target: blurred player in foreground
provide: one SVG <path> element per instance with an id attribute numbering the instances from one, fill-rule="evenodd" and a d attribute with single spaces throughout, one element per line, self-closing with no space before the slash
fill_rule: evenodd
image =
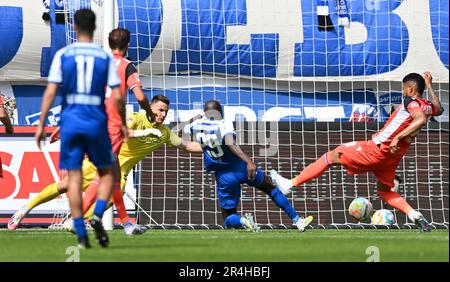
<path id="1" fill-rule="evenodd" d="M 124 58 L 129 46 L 130 37 L 130 33 L 127 29 L 117 28 L 110 32 L 108 37 L 109 45 L 112 51 L 120 80 L 120 88 L 123 100 L 125 100 L 129 89 L 134 94 L 141 108 L 145 110 L 147 116 L 151 119 L 152 113 L 149 102 L 142 89 L 142 83 L 140 82 L 138 72 L 131 62 Z M 105 102 L 106 110 L 108 117 L 108 131 L 112 146 L 113 153 L 117 157 L 113 167 L 114 177 L 114 183 L 112 193 L 112 199 L 123 225 L 126 234 L 139 234 L 143 229 L 132 223 L 128 216 L 124 202 L 120 184 L 121 172 L 118 157 L 122 145 L 124 141 L 124 137 L 121 133 L 121 118 L 120 113 L 116 106 L 114 99 L 110 95 L 110 91 L 107 90 Z M 99 184 L 97 177 L 91 184 L 93 191 L 97 191 L 97 187 Z"/>
<path id="2" fill-rule="evenodd" d="M 264 174 L 242 150 L 236 142 L 236 133 L 231 122 L 227 122 L 223 118 L 222 106 L 218 101 L 212 100 L 205 103 L 204 109 L 205 117 L 195 121 L 184 128 L 184 133 L 192 135 L 196 141 L 200 143 L 203 149 L 204 163 L 206 171 L 213 171 L 215 174 L 219 202 L 224 220 L 224 226 L 227 228 L 233 228 L 244 227 L 255 232 L 259 229 L 252 218 L 242 217 L 237 214 L 237 208 L 241 194 L 241 186 L 244 182 L 266 193 L 276 204 L 280 208 L 286 213 L 302 233 L 311 222 L 314 217 L 301 218 L 285 196 L 278 188 L 273 185 L 269 177 Z"/>
<path id="3" fill-rule="evenodd" d="M 11 123 L 10 116 L 11 115 L 13 110 L 14 110 L 14 106 L 10 107 L 6 106 L 7 102 L 6 103 L 7 98 L 5 96 L 1 95 L 0 96 L 0 122 L 4 123 L 6 133 L 10 134 L 14 133 L 14 129 Z M 2 166 L 1 157 L 0 158 L 0 178 L 4 177 L 3 176 Z M 7 101 L 9 106 L 9 103 L 13 103 L 12 102 Z"/>
<path id="4" fill-rule="evenodd" d="M 151 108 L 154 114 L 153 118 L 149 120 L 147 115 L 142 113 L 132 113 L 127 120 L 130 133 L 128 141 L 123 144 L 118 158 L 121 170 L 121 188 L 125 189 L 126 178 L 133 168 L 138 163 L 157 149 L 166 144 L 191 153 L 202 153 L 201 145 L 196 142 L 187 142 L 181 139 L 176 133 L 172 131 L 163 124 L 169 109 L 170 101 L 164 96 L 155 96 L 151 102 Z M 67 177 L 59 182 L 52 184 L 43 189 L 40 193 L 25 206 L 14 214 L 9 221 L 8 228 L 14 231 L 18 226 L 23 218 L 34 208 L 39 205 L 49 201 L 66 192 L 67 192 Z M 90 183 L 94 180 L 97 170 L 95 166 L 86 159 L 83 163 L 83 189 L 87 190 L 83 199 L 83 211 L 85 218 L 89 218 L 92 214 L 92 206 L 96 191 L 96 186 L 89 187 Z M 64 225 L 68 230 L 73 230 L 72 220 L 68 220 Z M 155 130 L 159 131 L 161 135 L 147 136 L 141 136 L 149 133 L 153 134 Z M 124 230 L 127 235 L 133 235 L 128 230 Z"/>
<path id="5" fill-rule="evenodd" d="M 369 172 L 373 172 L 377 179 L 377 192 L 383 201 L 406 214 L 410 220 L 416 224 L 422 232 L 431 232 L 431 226 L 421 213 L 415 210 L 397 193 L 391 190 L 394 185 L 395 173 L 399 163 L 411 144 L 422 128 L 432 116 L 438 116 L 442 114 L 443 110 L 439 99 L 432 88 L 432 74 L 425 71 L 424 77 L 416 73 L 411 73 L 403 78 L 403 92 L 404 98 L 402 103 L 390 117 L 383 128 L 372 136 L 372 140 L 346 143 L 324 154 L 320 159 L 306 167 L 299 175 L 290 180 L 282 177 L 274 170 L 271 171 L 271 178 L 285 194 L 289 193 L 294 186 L 299 186 L 321 175 L 333 165 L 341 165 L 345 166 L 349 174 L 357 174 Z M 425 87 L 427 87 L 431 102 L 422 97 Z"/>
<path id="6" fill-rule="evenodd" d="M 105 90 L 107 86 L 111 88 L 111 96 L 115 102 L 121 118 L 120 132 L 126 139 L 127 133 L 124 104 L 120 90 L 120 80 L 118 76 L 113 57 L 105 52 L 101 47 L 92 42 L 95 28 L 95 15 L 90 9 L 81 9 L 74 14 L 74 27 L 77 32 L 77 42 L 70 45 L 60 50 L 55 54 L 49 74 L 48 83 L 42 102 L 40 122 L 35 135 L 38 147 L 41 148 L 41 141 L 45 140 L 45 133 L 44 128 L 48 113 L 60 84 L 62 89 L 63 99 L 61 118 L 61 136 L 60 169 L 68 170 L 68 183 L 69 201 L 80 248 L 91 248 L 83 219 L 82 206 L 82 172 L 81 167 L 85 153 L 96 166 L 100 175 L 99 186 L 94 214 L 89 223 L 94 229 L 99 244 L 103 247 L 109 246 L 109 239 L 103 227 L 101 220 L 107 204 L 110 198 L 114 178 L 112 167 L 115 160 L 112 151 L 111 142 L 108 135 L 107 121 L 108 119 L 105 110 Z"/>

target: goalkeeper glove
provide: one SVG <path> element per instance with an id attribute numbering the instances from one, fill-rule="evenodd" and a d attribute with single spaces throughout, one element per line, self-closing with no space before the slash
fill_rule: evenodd
<path id="1" fill-rule="evenodd" d="M 134 130 L 134 137 L 138 138 L 139 137 L 147 137 L 151 135 L 154 135 L 158 137 L 161 137 L 162 135 L 161 131 L 157 129 L 151 128 L 153 129 L 138 130 Z"/>

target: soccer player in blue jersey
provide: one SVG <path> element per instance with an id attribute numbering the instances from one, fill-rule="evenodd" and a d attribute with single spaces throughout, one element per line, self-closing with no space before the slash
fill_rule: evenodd
<path id="1" fill-rule="evenodd" d="M 273 185 L 269 177 L 264 174 L 242 150 L 236 142 L 236 134 L 232 122 L 223 120 L 223 114 L 221 104 L 217 101 L 211 100 L 206 102 L 204 108 L 205 116 L 191 123 L 184 128 L 185 134 L 191 134 L 197 142 L 201 144 L 203 151 L 205 170 L 214 172 L 216 180 L 218 198 L 224 220 L 224 226 L 227 228 L 237 228 L 242 227 L 256 232 L 257 227 L 253 220 L 246 217 L 242 217 L 237 214 L 237 208 L 241 193 L 241 184 L 246 183 L 266 193 L 276 204 L 280 208 L 286 213 L 302 233 L 311 222 L 314 217 L 301 218 L 292 206 L 289 201 L 277 187 Z"/>
<path id="2" fill-rule="evenodd" d="M 89 248 L 90 246 L 84 223 L 82 209 L 82 177 L 81 166 L 85 153 L 98 169 L 100 179 L 95 206 L 94 215 L 90 222 L 95 231 L 98 242 L 103 247 L 107 247 L 109 243 L 108 237 L 102 225 L 101 220 L 112 191 L 113 181 L 113 167 L 114 158 L 107 128 L 107 116 L 104 103 L 106 87 L 110 87 L 112 96 L 116 101 L 122 120 L 121 132 L 126 139 L 127 133 L 124 104 L 120 90 L 120 80 L 117 73 L 113 57 L 92 42 L 95 25 L 95 15 L 90 9 L 81 9 L 74 14 L 74 27 L 77 32 L 77 42 L 62 49 L 56 53 L 52 63 L 48 79 L 48 84 L 44 94 L 41 110 L 40 122 L 35 136 L 39 149 L 41 143 L 45 138 L 44 126 L 50 108 L 54 100 L 57 91 L 60 86 L 63 98 L 60 128 L 61 135 L 60 168 L 68 171 L 69 183 L 68 189 L 71 212 L 80 248 Z"/>

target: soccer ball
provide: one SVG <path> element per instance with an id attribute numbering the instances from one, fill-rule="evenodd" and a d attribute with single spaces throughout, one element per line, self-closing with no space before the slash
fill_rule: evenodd
<path id="1" fill-rule="evenodd" d="M 355 198 L 351 203 L 348 210 L 351 217 L 352 217 L 358 221 L 363 222 L 369 222 L 373 212 L 373 207 L 370 201 L 364 198 Z"/>
<path id="2" fill-rule="evenodd" d="M 395 224 L 395 221 L 393 213 L 391 211 L 384 209 L 382 209 L 375 212 L 372 217 L 372 224 L 379 225 L 390 225 Z"/>

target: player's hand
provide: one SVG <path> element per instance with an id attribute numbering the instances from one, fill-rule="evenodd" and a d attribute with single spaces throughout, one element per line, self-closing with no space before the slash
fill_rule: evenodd
<path id="1" fill-rule="evenodd" d="M 139 138 L 140 137 L 148 137 L 152 135 L 159 137 L 163 136 L 162 135 L 162 133 L 159 129 L 153 128 L 149 129 L 139 130 L 129 130 L 130 134 L 129 133 L 129 137 Z"/>
<path id="2" fill-rule="evenodd" d="M 249 162 L 248 164 L 247 162 L 248 179 L 252 181 L 254 180 L 257 168 L 257 167 L 253 162 Z"/>
<path id="3" fill-rule="evenodd" d="M 396 138 L 394 138 L 391 142 L 389 148 L 391 153 L 395 155 L 398 152 L 399 148 L 398 144 L 399 140 Z"/>
<path id="4" fill-rule="evenodd" d="M 41 142 L 44 141 L 45 141 L 45 134 L 44 127 L 40 125 L 39 127 L 38 125 L 35 135 L 36 142 L 39 149 L 40 151 L 41 149 Z"/>
<path id="5" fill-rule="evenodd" d="M 424 73 L 425 84 L 427 88 L 428 88 L 432 86 L 432 78 L 433 80 L 431 73 L 432 72 L 427 71 L 425 72 Z"/>
<path id="6" fill-rule="evenodd" d="M 50 144 L 51 144 L 59 140 L 60 138 L 60 127 L 57 127 L 53 133 L 51 134 L 50 139 Z"/>
<path id="7" fill-rule="evenodd" d="M 149 134 L 150 135 L 154 135 L 158 137 L 161 137 L 162 136 L 162 132 L 158 129 L 154 128 L 150 129 L 147 129 L 147 130 Z"/>
<path id="8" fill-rule="evenodd" d="M 127 126 L 122 124 L 121 127 L 121 132 L 124 138 L 124 142 L 127 142 L 128 140 L 129 133 L 128 128 Z"/>

